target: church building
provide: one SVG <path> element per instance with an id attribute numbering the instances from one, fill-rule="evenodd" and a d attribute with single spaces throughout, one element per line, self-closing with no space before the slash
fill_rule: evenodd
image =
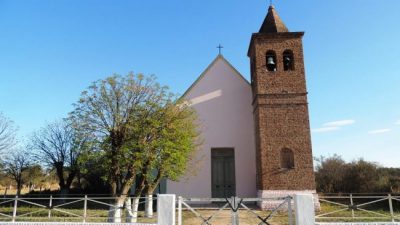
<path id="1" fill-rule="evenodd" d="M 220 53 L 186 92 L 183 96 L 197 112 L 202 143 L 195 156 L 189 166 L 187 174 L 179 182 L 167 181 L 166 186 L 166 192 L 186 197 L 273 197 L 287 196 L 296 193 L 316 193 L 315 187 L 308 106 L 302 40 L 304 32 L 290 32 L 276 12 L 273 6 L 270 6 L 266 17 L 258 33 L 252 33 L 248 54 L 250 60 L 251 82 L 247 81 Z M 262 208 L 269 208 L 268 202 L 262 202 Z"/>

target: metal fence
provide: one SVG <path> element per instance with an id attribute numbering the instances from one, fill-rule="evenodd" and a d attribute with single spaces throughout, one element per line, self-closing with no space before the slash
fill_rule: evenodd
<path id="1" fill-rule="evenodd" d="M 210 225 L 215 223 L 218 224 L 230 224 L 234 225 L 245 224 L 251 224 L 270 225 L 271 219 L 277 216 L 282 217 L 284 222 L 280 221 L 279 224 L 286 224 L 293 225 L 293 219 L 292 206 L 293 200 L 291 196 L 280 198 L 240 198 L 236 197 L 226 198 L 188 198 L 178 197 L 178 218 L 178 225 L 187 224 L 193 224 Z M 275 206 L 271 210 L 265 211 L 260 211 L 256 204 L 263 201 L 274 202 Z M 184 217 L 183 215 L 184 210 L 188 214 L 192 214 L 192 217 L 188 215 Z M 192 221 L 184 221 L 185 217 L 187 219 L 191 218 Z M 197 223 L 193 221 L 194 219 Z"/>
<path id="2" fill-rule="evenodd" d="M 330 221 L 339 222 L 395 222 L 400 221 L 400 196 L 388 194 L 389 195 L 380 195 L 362 196 L 350 194 L 349 195 L 335 196 L 319 196 L 319 200 L 321 204 L 321 210 L 317 212 L 315 217 L 317 222 L 332 222 Z"/>
<path id="3" fill-rule="evenodd" d="M 95 222 L 108 222 L 112 218 L 122 222 L 137 222 L 137 224 L 157 224 L 157 219 L 152 212 L 145 216 L 144 205 L 148 203 L 147 198 L 137 198 L 137 201 L 132 202 L 132 198 L 128 198 L 131 204 L 126 203 L 122 206 L 117 206 L 115 203 L 116 198 L 112 197 L 90 197 L 86 195 L 82 197 L 55 197 L 51 196 L 47 197 L 8 197 L 0 198 L 0 222 L 11 222 L 16 223 L 20 221 L 31 222 L 78 222 L 82 223 Z M 120 216 L 116 218 L 114 212 L 117 210 L 121 211 Z M 136 202 L 138 210 L 136 211 L 132 207 Z M 151 201 L 158 199 L 153 197 Z"/>

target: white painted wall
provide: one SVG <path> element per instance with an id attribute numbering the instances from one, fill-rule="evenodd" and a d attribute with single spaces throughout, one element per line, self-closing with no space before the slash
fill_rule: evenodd
<path id="1" fill-rule="evenodd" d="M 188 173 L 178 182 L 167 181 L 167 193 L 172 194 L 176 194 L 185 197 L 211 197 L 211 148 L 226 147 L 234 148 L 235 154 L 236 194 L 240 197 L 254 197 L 257 195 L 256 188 L 256 166 L 255 153 L 254 124 L 252 110 L 252 99 L 251 86 L 222 56 L 218 56 L 215 60 L 186 94 L 185 98 L 191 100 L 193 106 L 196 110 L 198 114 L 201 132 L 202 144 L 196 155 L 195 159 L 189 167 Z"/>

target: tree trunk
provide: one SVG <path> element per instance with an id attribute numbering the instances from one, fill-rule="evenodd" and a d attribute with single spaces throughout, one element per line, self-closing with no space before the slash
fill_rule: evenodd
<path id="1" fill-rule="evenodd" d="M 134 197 L 132 197 L 132 217 L 131 222 L 137 222 L 138 212 L 140 200 L 140 198 L 145 187 L 144 176 L 140 175 L 139 174 L 136 180 L 136 185 L 135 190 Z"/>
<path id="2" fill-rule="evenodd" d="M 153 216 L 153 194 L 159 183 L 161 179 L 161 173 L 159 172 L 153 184 L 146 182 L 146 191 L 145 212 L 145 217 L 150 218 L 154 217 Z"/>
<path id="3" fill-rule="evenodd" d="M 66 203 L 66 199 L 68 198 L 69 190 L 69 188 L 64 185 L 60 187 L 60 203 L 62 204 Z"/>
<path id="4" fill-rule="evenodd" d="M 152 218 L 153 216 L 153 196 L 152 194 L 148 194 L 146 195 L 145 206 L 145 217 L 148 218 Z"/>
<path id="5" fill-rule="evenodd" d="M 133 203 L 132 207 L 133 211 L 133 217 L 134 221 L 132 222 L 137 222 L 138 212 L 140 199 L 140 195 L 139 197 L 134 196 L 136 197 L 133 197 Z"/>
<path id="6" fill-rule="evenodd" d="M 145 217 L 148 218 L 152 218 L 153 216 L 153 195 L 154 191 L 157 186 L 157 184 L 156 184 L 153 186 L 147 187 L 146 190 L 145 207 Z"/>
<path id="7" fill-rule="evenodd" d="M 131 198 L 128 198 L 125 205 L 127 213 L 128 213 L 127 220 L 126 222 L 131 223 L 136 223 L 137 221 L 138 215 L 138 211 L 140 199 L 140 197 L 135 196 Z"/>
<path id="8" fill-rule="evenodd" d="M 119 197 L 117 197 L 115 198 L 113 206 L 110 206 L 108 218 L 108 222 L 119 223 L 123 222 L 122 221 L 122 209 L 126 198 L 127 197 L 123 195 Z"/>
<path id="9" fill-rule="evenodd" d="M 129 197 L 127 197 L 125 201 L 125 208 L 127 216 L 126 217 L 126 222 L 130 223 L 135 222 L 137 221 L 133 221 L 132 203 L 132 199 Z"/>
<path id="10" fill-rule="evenodd" d="M 17 190 L 16 195 L 19 196 L 21 195 L 22 183 L 21 181 L 17 181 Z"/>

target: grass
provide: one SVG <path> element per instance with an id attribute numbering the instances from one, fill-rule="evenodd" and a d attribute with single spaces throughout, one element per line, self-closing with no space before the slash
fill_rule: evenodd
<path id="1" fill-rule="evenodd" d="M 351 210 L 344 207 L 338 205 L 325 202 L 321 202 L 321 210 L 315 214 L 317 215 L 316 221 L 319 222 L 388 222 L 392 221 L 390 211 L 387 203 L 387 208 L 379 206 L 372 204 L 364 206 L 359 209 Z M 396 207 L 393 210 L 396 221 L 400 221 L 400 208 Z M 318 216 L 323 214 L 333 212 L 342 209 L 347 209 L 342 211 L 333 213 L 331 214 L 322 216 L 322 218 L 318 218 Z M 366 209 L 368 211 L 362 211 Z"/>

